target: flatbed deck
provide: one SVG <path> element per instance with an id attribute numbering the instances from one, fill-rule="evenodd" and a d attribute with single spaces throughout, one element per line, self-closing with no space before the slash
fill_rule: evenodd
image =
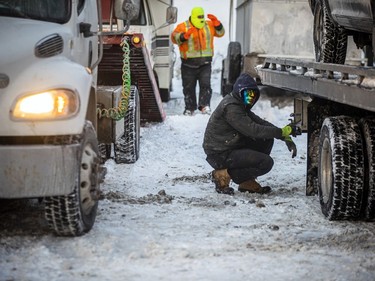
<path id="1" fill-rule="evenodd" d="M 369 67 L 321 63 L 292 59 L 266 58 L 262 67 L 258 68 L 258 73 L 260 77 L 262 84 L 311 95 L 348 105 L 375 112 L 375 68 Z"/>

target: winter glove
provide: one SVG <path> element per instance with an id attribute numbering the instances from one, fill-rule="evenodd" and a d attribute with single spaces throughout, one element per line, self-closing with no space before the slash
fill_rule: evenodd
<path id="1" fill-rule="evenodd" d="M 291 135 L 294 136 L 298 135 L 297 134 L 297 127 L 295 126 L 287 125 L 281 129 L 282 131 L 282 136 L 284 139 L 284 140 Z"/>
<path id="2" fill-rule="evenodd" d="M 183 36 L 185 40 L 188 40 L 189 39 L 191 35 L 196 29 L 195 27 L 190 27 L 187 32 L 184 33 Z"/>
<path id="3" fill-rule="evenodd" d="M 288 136 L 290 139 L 289 135 L 291 134 L 292 130 L 292 128 L 288 125 L 286 126 L 281 129 L 282 131 L 282 136 L 285 140 Z"/>
<path id="4" fill-rule="evenodd" d="M 219 26 L 221 23 L 217 18 L 217 17 L 211 14 L 207 14 L 207 16 L 212 22 L 215 27 Z"/>
<path id="5" fill-rule="evenodd" d="M 288 149 L 288 150 L 292 152 L 292 158 L 294 158 L 297 154 L 297 149 L 295 144 L 292 140 L 290 136 L 287 136 L 284 141 L 285 141 L 286 145 Z"/>

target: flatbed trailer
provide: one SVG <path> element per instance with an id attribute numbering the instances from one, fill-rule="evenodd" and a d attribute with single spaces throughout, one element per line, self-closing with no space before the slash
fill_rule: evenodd
<path id="1" fill-rule="evenodd" d="M 311 95 L 317 97 L 371 111 L 375 112 L 375 68 L 371 67 L 331 64 L 300 60 L 290 59 L 270 58 L 266 58 L 262 67 L 258 72 L 261 78 L 263 84 Z"/>
<path id="2" fill-rule="evenodd" d="M 294 111 L 294 122 L 300 123 L 303 131 L 307 133 L 307 142 L 308 150 L 307 160 L 306 195 L 318 194 L 323 214 L 331 220 L 346 219 L 354 219 L 375 220 L 375 67 L 369 67 L 331 64 L 300 60 L 276 58 L 266 58 L 262 66 L 257 69 L 262 84 L 276 88 L 305 94 L 306 99 L 295 100 Z"/>

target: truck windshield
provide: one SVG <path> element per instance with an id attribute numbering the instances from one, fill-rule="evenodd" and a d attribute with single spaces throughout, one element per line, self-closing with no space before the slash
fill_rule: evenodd
<path id="1" fill-rule="evenodd" d="M 51 22 L 60 23 L 65 23 L 69 20 L 71 11 L 71 1 L 63 0 L 0 0 L 0 16 L 12 17 L 32 19 Z"/>

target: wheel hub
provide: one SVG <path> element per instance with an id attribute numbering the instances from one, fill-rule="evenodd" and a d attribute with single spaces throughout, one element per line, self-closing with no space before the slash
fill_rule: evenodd
<path id="1" fill-rule="evenodd" d="M 96 189 L 97 183 L 95 182 L 97 179 L 98 166 L 97 161 L 97 155 L 91 146 L 89 144 L 84 148 L 83 152 L 80 171 L 80 198 L 81 202 L 82 210 L 85 214 L 89 214 L 91 209 L 96 203 Z"/>
<path id="2" fill-rule="evenodd" d="M 323 201 L 326 205 L 327 204 L 330 197 L 330 195 L 332 187 L 332 164 L 331 160 L 332 158 L 332 154 L 330 144 L 328 139 L 325 139 L 323 143 L 321 157 L 320 170 L 321 168 L 321 188 Z"/>

